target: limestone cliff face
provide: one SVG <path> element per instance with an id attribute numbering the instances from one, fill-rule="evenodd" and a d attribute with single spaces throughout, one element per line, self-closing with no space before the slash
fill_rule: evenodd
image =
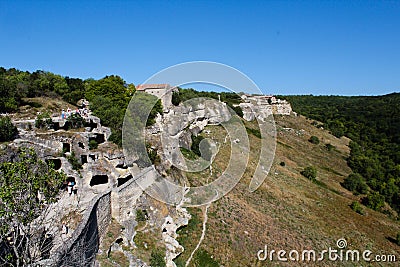
<path id="1" fill-rule="evenodd" d="M 270 114 L 279 115 L 289 115 L 292 113 L 292 109 L 290 103 L 285 100 L 277 99 L 273 97 L 257 96 L 249 96 L 244 98 L 245 102 L 239 104 L 243 112 L 243 118 L 248 121 L 251 121 L 255 119 L 262 119 L 267 118 Z"/>
<path id="2" fill-rule="evenodd" d="M 133 240 L 137 223 L 135 214 L 140 198 L 144 196 L 143 184 L 153 181 L 158 177 L 154 166 L 143 169 L 131 165 L 127 166 L 126 159 L 121 149 L 107 141 L 111 133 L 110 129 L 101 125 L 99 118 L 90 115 L 86 120 L 86 127 L 78 131 L 63 130 L 63 121 L 58 118 L 53 118 L 58 130 L 39 131 L 31 128 L 35 121 L 29 120 L 15 121 L 20 133 L 19 138 L 9 144 L 10 147 L 30 146 L 35 148 L 39 156 L 48 161 L 52 161 L 60 171 L 64 171 L 70 180 L 75 180 L 78 190 L 78 203 L 83 214 L 93 211 L 90 203 L 100 195 L 109 192 L 107 209 L 102 210 L 102 217 L 107 218 L 102 225 L 100 235 L 104 233 L 111 216 L 117 220 L 125 229 L 123 233 L 125 245 L 133 245 Z M 192 135 L 198 135 L 208 125 L 212 124 L 216 125 L 229 121 L 234 113 L 225 103 L 208 99 L 196 99 L 171 107 L 156 119 L 156 124 L 146 129 L 146 134 L 148 138 L 156 140 L 158 152 L 162 162 L 161 173 L 169 178 L 167 170 L 173 165 L 186 164 L 182 154 L 176 154 L 180 147 L 190 149 L 192 142 Z M 176 240 L 177 236 L 176 229 L 188 224 L 191 215 L 183 208 L 178 206 L 164 218 L 164 222 L 159 222 L 158 226 L 165 246 L 165 258 L 168 266 L 175 266 L 173 261 L 184 249 Z M 285 101 L 276 101 L 272 104 L 264 99 L 248 97 L 245 102 L 238 105 L 242 108 L 244 120 L 264 119 L 274 114 L 290 115 L 292 111 L 290 104 Z M 73 155 L 82 167 L 78 170 L 73 167 L 67 158 Z M 99 145 L 99 149 L 90 149 L 89 144 L 90 140 L 95 140 Z M 82 225 L 76 229 L 84 229 Z M 73 236 L 81 236 L 77 233 Z"/>

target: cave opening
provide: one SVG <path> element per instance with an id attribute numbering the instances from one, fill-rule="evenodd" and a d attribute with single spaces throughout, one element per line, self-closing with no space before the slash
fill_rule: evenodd
<path id="1" fill-rule="evenodd" d="M 88 162 L 88 160 L 87 155 L 81 155 L 81 163 L 82 165 Z"/>
<path id="2" fill-rule="evenodd" d="M 71 145 L 68 143 L 63 143 L 63 145 L 62 149 L 64 153 L 69 152 L 71 152 Z"/>
<path id="3" fill-rule="evenodd" d="M 90 182 L 90 186 L 94 186 L 103 184 L 107 184 L 108 182 L 108 175 L 96 175 L 92 176 L 92 178 Z"/>
<path id="4" fill-rule="evenodd" d="M 61 159 L 57 158 L 48 158 L 50 159 L 46 159 L 45 161 L 48 165 L 52 165 L 53 169 L 55 170 L 59 170 L 61 167 L 62 166 Z"/>
<path id="5" fill-rule="evenodd" d="M 118 178 L 117 180 L 118 184 L 117 185 L 118 187 L 122 185 L 134 177 L 132 175 L 128 175 L 127 177 L 122 178 Z"/>

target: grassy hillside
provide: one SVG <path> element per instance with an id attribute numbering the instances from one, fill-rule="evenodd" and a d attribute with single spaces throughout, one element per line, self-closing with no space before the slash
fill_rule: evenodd
<path id="1" fill-rule="evenodd" d="M 270 250 L 314 249 L 319 252 L 330 247 L 336 248 L 336 241 L 341 238 L 345 238 L 349 244 L 347 248 L 362 250 L 369 249 L 375 253 L 397 254 L 399 258 L 400 247 L 391 241 L 400 230 L 400 224 L 383 214 L 362 206 L 366 215 L 361 215 L 350 209 L 350 204 L 359 198 L 339 185 L 352 171 L 345 163 L 350 151 L 348 138 L 337 138 L 325 130 L 313 126 L 312 121 L 302 117 L 283 117 L 277 116 L 276 121 L 278 134 L 275 160 L 269 175 L 261 187 L 253 193 L 248 192 L 249 182 L 256 166 L 260 139 L 254 135 L 249 135 L 252 150 L 249 165 L 244 178 L 232 191 L 209 208 L 206 237 L 194 257 L 190 266 L 281 266 L 286 264 L 279 262 L 263 262 L 257 260 L 257 252 L 267 244 Z M 183 228 L 179 231 L 180 239 L 186 250 L 176 261 L 178 266 L 183 266 L 201 235 L 203 210 L 191 209 L 194 219 L 188 227 Z M 222 146 L 214 164 L 216 170 L 224 168 L 228 151 L 226 146 Z M 317 182 L 312 182 L 299 173 L 307 166 L 315 166 L 317 170 Z M 221 127 L 208 127 L 213 139 L 220 140 L 226 137 Z M 187 179 L 198 184 L 207 181 L 200 181 L 208 175 L 190 174 Z M 311 136 L 317 136 L 321 142 L 317 145 L 307 142 Z M 335 262 L 324 260 L 323 266 L 339 266 Z M 254 123 L 247 123 L 246 127 L 254 127 Z M 356 264 L 349 262 L 346 266 L 356 266 Z M 326 144 L 331 144 L 333 148 L 327 149 Z"/>

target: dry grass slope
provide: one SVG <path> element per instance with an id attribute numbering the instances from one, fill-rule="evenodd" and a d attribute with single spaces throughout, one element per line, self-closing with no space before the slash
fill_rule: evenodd
<path id="1" fill-rule="evenodd" d="M 238 185 L 228 194 L 210 207 L 206 236 L 201 247 L 202 251 L 207 251 L 212 258 L 224 266 L 291 266 L 295 263 L 257 261 L 257 252 L 266 245 L 271 249 L 299 250 L 310 249 L 321 251 L 330 247 L 336 248 L 336 241 L 341 238 L 346 238 L 349 249 L 370 250 L 375 254 L 395 254 L 400 261 L 400 247 L 389 241 L 390 237 L 395 237 L 400 230 L 400 224 L 383 214 L 363 207 L 367 215 L 359 215 L 348 207 L 357 198 L 339 185 L 351 171 L 345 162 L 349 152 L 348 139 L 344 138 L 338 139 L 325 130 L 316 128 L 305 117 L 276 116 L 277 136 L 277 148 L 274 162 L 270 172 L 262 186 L 254 194 L 248 191 L 249 182 L 256 166 L 260 139 L 253 135 L 249 135 L 252 152 L 246 173 Z M 181 230 L 186 236 L 182 240 L 186 250 L 179 258 L 179 263 L 185 262 L 200 235 L 201 222 L 186 230 Z M 222 146 L 213 166 L 215 170 L 224 169 L 230 149 Z M 300 175 L 299 171 L 308 166 L 314 166 L 318 169 L 317 184 Z M 188 180 L 197 185 L 204 183 L 210 178 L 207 173 L 189 175 Z M 221 142 L 225 137 L 222 127 L 209 127 L 212 137 Z M 318 146 L 307 141 L 313 135 L 320 139 Z M 338 262 L 324 260 L 323 266 L 338 266 Z M 359 266 L 354 262 L 341 262 L 342 266 Z M 336 147 L 330 151 L 324 146 L 328 143 Z M 201 219 L 201 210 L 191 212 Z M 305 263 L 309 266 L 321 266 L 321 263 Z M 246 123 L 246 127 L 255 128 L 255 123 Z M 285 162 L 285 166 L 281 166 L 281 162 Z M 198 266 L 194 262 L 191 266 Z"/>

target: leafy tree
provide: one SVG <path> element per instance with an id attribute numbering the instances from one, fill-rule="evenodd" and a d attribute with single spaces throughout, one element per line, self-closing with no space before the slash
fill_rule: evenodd
<path id="1" fill-rule="evenodd" d="M 111 128 L 112 132 L 109 140 L 122 147 L 122 129 L 125 112 L 131 97 L 132 92 L 134 91 L 134 87 L 126 85 L 125 81 L 121 77 L 112 75 L 113 76 L 107 76 L 99 80 L 90 79 L 85 81 L 85 96 L 90 101 L 92 110 L 95 116 L 98 116 L 101 120 L 102 124 Z"/>
<path id="2" fill-rule="evenodd" d="M 16 127 L 12 124 L 11 119 L 11 118 L 7 116 L 5 117 L 0 117 L 0 142 L 10 141 L 13 140 L 18 133 L 18 131 Z"/>
<path id="3" fill-rule="evenodd" d="M 357 194 L 366 194 L 368 191 L 368 187 L 363 178 L 360 174 L 354 173 L 353 173 L 344 179 L 344 180 L 342 184 L 343 187 Z"/>
<path id="4" fill-rule="evenodd" d="M 316 168 L 312 166 L 307 166 L 309 167 L 304 168 L 304 170 L 300 172 L 302 175 L 312 181 L 315 181 L 317 176 L 317 170 Z"/>
<path id="5" fill-rule="evenodd" d="M 51 237 L 45 227 L 49 222 L 44 220 L 49 209 L 49 204 L 56 202 L 58 192 L 66 178 L 65 174 L 57 171 L 43 161 L 39 159 L 33 149 L 21 149 L 18 154 L 17 158 L 9 162 L 2 162 L 0 165 L 0 239 L 2 246 L 2 250 L 0 253 L 0 265 L 7 263 L 7 266 L 25 266 L 32 265 L 39 260 L 46 258 L 49 254 Z"/>
<path id="6" fill-rule="evenodd" d="M 172 97 L 172 104 L 176 106 L 178 106 L 181 102 L 181 98 L 179 92 L 173 92 Z"/>
<path id="7" fill-rule="evenodd" d="M 318 145 L 320 142 L 319 138 L 316 136 L 311 136 L 308 141 L 313 144 L 314 144 Z"/>

